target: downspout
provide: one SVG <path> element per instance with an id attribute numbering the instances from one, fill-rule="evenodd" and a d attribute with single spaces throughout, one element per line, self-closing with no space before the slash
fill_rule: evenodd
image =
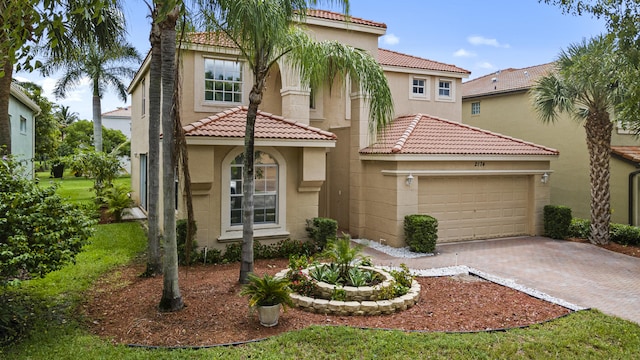
<path id="1" fill-rule="evenodd" d="M 634 188 L 635 190 L 634 183 L 634 178 L 640 174 L 640 170 L 636 170 L 629 174 L 628 187 L 628 203 L 629 225 L 638 225 L 634 223 L 634 199 L 636 198 Z"/>

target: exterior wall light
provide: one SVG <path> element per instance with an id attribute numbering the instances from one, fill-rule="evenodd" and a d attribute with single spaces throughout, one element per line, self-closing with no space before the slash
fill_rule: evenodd
<path id="1" fill-rule="evenodd" d="M 406 185 L 410 187 L 414 179 L 413 175 L 411 173 L 407 176 L 406 181 Z"/>
<path id="2" fill-rule="evenodd" d="M 549 178 L 549 175 L 546 171 L 541 177 L 541 181 L 544 185 L 545 184 L 548 182 Z"/>

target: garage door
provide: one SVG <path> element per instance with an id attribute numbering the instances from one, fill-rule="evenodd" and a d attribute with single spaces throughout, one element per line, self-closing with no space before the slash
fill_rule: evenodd
<path id="1" fill-rule="evenodd" d="M 479 177 L 435 177 L 419 178 L 419 213 L 429 214 L 438 220 L 438 242 L 443 242 L 523 235 L 528 233 L 528 200 L 528 176 L 483 176 Z"/>

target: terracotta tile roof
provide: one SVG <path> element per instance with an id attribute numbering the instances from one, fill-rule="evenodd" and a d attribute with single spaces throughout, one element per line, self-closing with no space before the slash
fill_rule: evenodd
<path id="1" fill-rule="evenodd" d="M 361 154 L 407 154 L 452 155 L 559 155 L 557 150 L 538 145 L 485 130 L 423 114 L 418 114 L 396 118 L 389 127 L 386 132 L 379 137 L 379 141 L 375 144 L 362 150 Z"/>
<path id="2" fill-rule="evenodd" d="M 453 65 L 438 62 L 389 50 L 383 49 L 378 49 L 378 61 L 381 65 L 396 66 L 409 68 L 431 70 L 451 72 L 465 74 L 470 74 L 470 71 L 458 67 Z"/>
<path id="3" fill-rule="evenodd" d="M 640 163 L 640 146 L 611 146 L 611 152 L 616 155 L 636 163 Z"/>
<path id="4" fill-rule="evenodd" d="M 195 32 L 193 33 L 188 33 L 185 41 L 191 43 L 195 44 L 217 46 L 221 47 L 234 48 L 236 47 L 235 43 L 228 37 L 224 34 L 215 32 Z"/>
<path id="5" fill-rule="evenodd" d="M 307 17 L 312 17 L 345 22 L 343 21 L 348 21 L 355 24 L 384 28 L 386 29 L 386 24 L 382 23 L 351 16 L 345 16 L 344 14 L 323 10 L 311 9 L 306 12 Z"/>
<path id="6" fill-rule="evenodd" d="M 337 138 L 335 134 L 278 116 L 266 112 L 258 111 L 255 128 L 255 139 L 315 140 L 336 140 Z M 189 124 L 183 127 L 187 136 L 196 137 L 243 138 L 244 137 L 247 112 L 248 108 L 245 106 L 240 106 Z"/>
<path id="7" fill-rule="evenodd" d="M 520 69 L 515 69 L 511 68 L 502 70 L 471 80 L 467 81 L 462 84 L 462 98 L 511 92 L 515 91 L 526 90 L 533 86 L 538 79 L 554 70 L 554 62 Z"/>
<path id="8" fill-rule="evenodd" d="M 130 105 L 125 107 L 118 107 L 117 109 L 100 114 L 104 117 L 104 116 L 111 117 L 131 117 L 131 109 Z"/>

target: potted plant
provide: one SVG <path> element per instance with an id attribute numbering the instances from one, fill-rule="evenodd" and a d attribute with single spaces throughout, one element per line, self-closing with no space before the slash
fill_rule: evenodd
<path id="1" fill-rule="evenodd" d="M 257 309 L 260 322 L 261 325 L 268 327 L 277 325 L 281 306 L 286 310 L 286 306 L 295 306 L 290 297 L 291 292 L 288 279 L 276 277 L 266 274 L 261 277 L 254 274 L 249 274 L 248 279 L 248 283 L 244 285 L 240 293 L 243 296 L 249 296 L 249 305 L 253 308 Z"/>

